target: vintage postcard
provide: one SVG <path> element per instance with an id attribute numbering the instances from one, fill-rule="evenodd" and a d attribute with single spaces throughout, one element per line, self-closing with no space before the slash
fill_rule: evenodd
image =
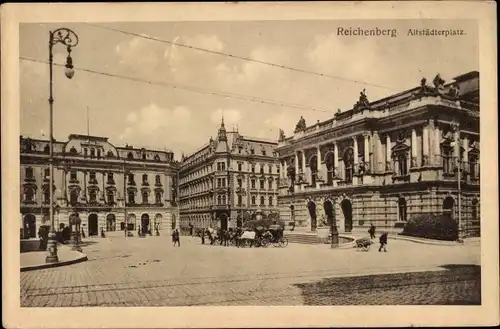
<path id="1" fill-rule="evenodd" d="M 2 7 L 2 189 L 4 326 L 8 328 L 299 327 L 498 325 L 499 318 L 496 22 L 494 2 L 456 2 L 228 3 L 114 4 L 10 4 Z"/>

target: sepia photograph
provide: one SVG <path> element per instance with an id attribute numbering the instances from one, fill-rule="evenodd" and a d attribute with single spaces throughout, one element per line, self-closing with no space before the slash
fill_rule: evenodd
<path id="1" fill-rule="evenodd" d="M 26 21 L 17 24 L 17 53 L 18 77 L 17 130 L 8 130 L 13 151 L 3 156 L 16 157 L 17 168 L 9 167 L 13 201 L 8 232 L 19 232 L 18 246 L 9 250 L 19 261 L 18 306 L 23 311 L 97 309 L 105 313 L 124 306 L 124 312 L 153 307 L 191 307 L 183 314 L 187 325 L 193 307 L 230 306 L 457 306 L 484 307 L 489 288 L 485 279 L 485 234 L 498 234 L 498 208 L 490 169 L 497 173 L 490 135 L 496 127 L 497 105 L 482 62 L 481 27 L 478 19 L 450 18 L 358 18 L 355 14 L 344 18 L 260 19 L 184 19 Z M 498 288 L 498 259 L 489 274 L 497 277 L 491 287 Z M 88 327 L 84 320 L 76 319 L 76 327 Z"/>

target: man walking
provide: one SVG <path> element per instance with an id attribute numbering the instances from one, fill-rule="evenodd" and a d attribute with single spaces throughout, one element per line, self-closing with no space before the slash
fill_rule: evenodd
<path id="1" fill-rule="evenodd" d="M 370 227 L 368 231 L 370 235 L 370 239 L 374 239 L 375 237 L 375 229 L 376 229 L 373 223 L 372 224 L 371 222 Z"/>
<path id="2" fill-rule="evenodd" d="M 379 252 L 381 252 L 382 248 L 386 253 L 387 239 L 388 234 L 387 232 L 383 232 L 380 237 L 379 239 L 380 245 Z"/>
<path id="3" fill-rule="evenodd" d="M 173 245 L 175 248 L 176 242 L 179 247 L 180 247 L 180 235 L 178 229 L 175 229 L 172 235 L 173 239 Z"/>

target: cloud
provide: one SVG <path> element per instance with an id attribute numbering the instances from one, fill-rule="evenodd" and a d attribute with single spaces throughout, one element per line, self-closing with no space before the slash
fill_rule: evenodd
<path id="1" fill-rule="evenodd" d="M 120 64 L 137 69 L 145 66 L 156 67 L 160 61 L 160 55 L 165 48 L 165 45 L 153 40 L 149 40 L 143 37 L 148 37 L 150 36 L 141 33 L 142 37 L 136 36 L 127 41 L 124 41 L 116 45 L 115 52 L 118 56 Z"/>
<path id="2" fill-rule="evenodd" d="M 243 117 L 241 111 L 236 109 L 220 109 L 220 108 L 211 113 L 210 120 L 211 122 L 218 125 L 222 122 L 221 121 L 222 116 L 224 117 L 224 121 L 226 126 L 226 129 L 238 124 L 241 122 Z"/>

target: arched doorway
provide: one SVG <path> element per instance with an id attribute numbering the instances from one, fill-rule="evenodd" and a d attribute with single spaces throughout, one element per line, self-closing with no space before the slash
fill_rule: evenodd
<path id="1" fill-rule="evenodd" d="M 352 206 L 351 202 L 347 199 L 344 199 L 341 203 L 341 208 L 343 212 L 344 218 L 344 224 L 345 232 L 351 232 L 353 227 L 353 221 Z"/>
<path id="2" fill-rule="evenodd" d="M 228 226 L 228 218 L 226 214 L 222 214 L 221 213 L 220 218 L 221 229 L 227 230 Z"/>
<path id="3" fill-rule="evenodd" d="M 23 238 L 26 239 L 32 238 L 36 238 L 36 217 L 32 214 L 28 214 L 24 216 L 23 221 Z"/>
<path id="4" fill-rule="evenodd" d="M 454 213 L 453 215 L 454 209 L 454 200 L 450 195 L 443 200 L 443 214 L 450 217 L 450 218 L 454 218 Z"/>
<path id="5" fill-rule="evenodd" d="M 317 221 L 316 206 L 315 202 L 311 200 L 312 201 L 309 201 L 307 206 L 311 220 L 311 231 L 315 231 L 317 226 Z"/>
<path id="6" fill-rule="evenodd" d="M 90 214 L 88 217 L 88 234 L 89 236 L 98 235 L 98 215 L 96 214 Z"/>
<path id="7" fill-rule="evenodd" d="M 324 203 L 324 208 L 325 214 L 327 218 L 327 223 L 330 227 L 331 226 L 334 220 L 334 216 L 335 216 L 332 202 L 330 200 L 326 200 Z"/>
<path id="8" fill-rule="evenodd" d="M 173 231 L 176 227 L 176 215 L 174 214 L 172 214 L 172 229 Z"/>
<path id="9" fill-rule="evenodd" d="M 108 214 L 106 218 L 106 229 L 108 232 L 111 231 L 116 231 L 116 218 L 114 214 Z"/>
<path id="10" fill-rule="evenodd" d="M 145 234 L 149 232 L 149 215 L 147 214 L 142 214 L 141 219 L 141 231 L 144 235 Z"/>

